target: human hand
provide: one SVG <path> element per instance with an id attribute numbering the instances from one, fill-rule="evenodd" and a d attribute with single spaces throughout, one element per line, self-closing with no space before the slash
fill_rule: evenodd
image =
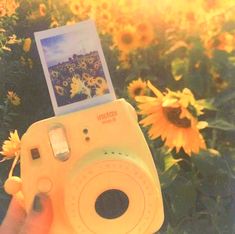
<path id="1" fill-rule="evenodd" d="M 39 194 L 35 196 L 30 213 L 26 215 L 26 212 L 21 204 L 20 200 L 14 196 L 11 202 L 5 218 L 0 228 L 0 234 L 48 234 L 52 221 L 52 205 L 50 199 L 44 194 Z"/>

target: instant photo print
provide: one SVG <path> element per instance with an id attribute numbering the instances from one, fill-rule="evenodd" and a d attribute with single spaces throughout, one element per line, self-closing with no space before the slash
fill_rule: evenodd
<path id="1" fill-rule="evenodd" d="M 153 234 L 162 226 L 164 215 L 161 190 L 158 176 L 150 150 L 138 123 L 137 115 L 133 107 L 123 99 L 115 99 L 114 91 L 95 28 L 94 23 L 89 20 L 76 25 L 35 33 L 42 63 L 56 116 L 51 118 L 39 121 L 30 126 L 21 139 L 21 174 L 22 184 L 16 188 L 14 192 L 22 192 L 25 200 L 26 212 L 30 211 L 35 194 L 45 193 L 51 198 L 53 210 L 53 222 L 49 234 Z M 8 183 L 12 182 L 10 177 Z"/>
<path id="2" fill-rule="evenodd" d="M 56 115 L 62 114 L 86 108 L 95 105 L 113 100 L 116 98 L 104 56 L 94 22 L 92 20 L 88 20 L 76 24 L 47 30 L 35 33 L 35 38 L 49 91 L 54 111 Z"/>

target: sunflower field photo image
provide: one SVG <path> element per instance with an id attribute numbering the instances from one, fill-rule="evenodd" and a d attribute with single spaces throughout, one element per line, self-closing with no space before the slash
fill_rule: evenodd
<path id="1" fill-rule="evenodd" d="M 160 182 L 164 211 L 164 222 L 156 234 L 235 234 L 235 0 L 229 0 L 108 0 L 0 0 L 0 182 L 0 231 L 8 210 L 12 197 L 16 189 L 21 189 L 21 182 L 17 179 L 21 172 L 21 146 L 22 136 L 33 123 L 62 114 L 54 110 L 72 105 L 79 107 L 80 103 L 101 98 L 107 103 L 116 99 L 125 99 L 135 110 L 138 123 L 149 146 Z M 76 30 L 56 32 L 60 28 L 80 27 L 84 21 L 93 21 L 97 30 L 96 37 L 87 30 L 76 32 Z M 14 177 L 13 185 L 8 183 L 10 177 Z M 123 132 L 117 136 L 123 138 L 127 133 Z M 47 32 L 41 37 L 36 37 L 42 32 Z M 111 234 L 113 230 L 107 230 L 107 234 Z M 83 134 L 88 134 L 86 129 Z"/>
<path id="2" fill-rule="evenodd" d="M 110 80 L 110 76 L 107 70 L 107 66 L 104 57 L 95 27 L 94 21 L 88 20 L 76 24 L 59 27 L 37 32 L 34 33 L 37 47 L 40 57 L 53 106 L 56 114 L 58 109 L 62 107 L 70 109 L 70 104 L 76 105 L 80 105 L 79 102 L 98 97 L 102 98 L 102 96 L 115 91 L 111 91 L 107 80 Z"/>

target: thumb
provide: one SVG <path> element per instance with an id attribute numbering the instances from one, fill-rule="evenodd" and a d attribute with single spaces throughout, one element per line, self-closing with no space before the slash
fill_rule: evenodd
<path id="1" fill-rule="evenodd" d="M 17 198 L 17 196 L 14 196 L 12 199 L 10 204 L 6 215 L 0 228 L 0 234 L 12 234 L 19 233 L 19 231 L 24 223 L 26 218 L 26 213 L 22 205 L 22 201 Z"/>
<path id="2" fill-rule="evenodd" d="M 48 234 L 49 232 L 52 221 L 53 216 L 52 211 L 52 206 L 51 201 L 47 195 L 43 194 L 39 194 L 35 196 L 32 206 L 31 210 L 28 215 L 22 228 L 20 232 L 20 234 Z"/>

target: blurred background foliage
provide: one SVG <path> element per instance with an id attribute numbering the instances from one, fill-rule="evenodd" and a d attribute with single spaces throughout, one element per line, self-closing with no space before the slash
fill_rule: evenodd
<path id="1" fill-rule="evenodd" d="M 53 112 L 33 33 L 39 31 L 64 25 L 69 25 L 90 18 L 95 20 L 117 97 L 124 97 L 136 108 L 136 103 L 128 88 L 130 83 L 140 78 L 144 81 L 150 80 L 161 92 L 168 88 L 175 91 L 189 88 L 197 99 L 203 99 L 205 110 L 202 119 L 208 122 L 208 127 L 201 131 L 208 147 L 197 154 L 188 155 L 181 149 L 178 153 L 174 150 L 169 151 L 161 139 L 152 140 L 148 139 L 147 128 L 143 129 L 149 144 L 159 173 L 163 196 L 165 212 L 165 221 L 158 233 L 193 233 L 230 234 L 235 232 L 235 76 L 235 2 L 231 0 L 175 0 L 156 1 L 152 0 L 120 0 L 114 1 L 76 0 L 51 0 L 47 1 L 41 0 L 1 0 L 0 5 L 0 140 L 1 144 L 8 136 L 10 131 L 17 129 L 21 137 L 29 125 L 38 120 L 53 116 Z M 3 185 L 11 165 L 11 159 L 0 163 L 0 220 L 4 217 L 10 197 L 4 192 Z M 14 172 L 19 175 L 19 166 Z"/>

